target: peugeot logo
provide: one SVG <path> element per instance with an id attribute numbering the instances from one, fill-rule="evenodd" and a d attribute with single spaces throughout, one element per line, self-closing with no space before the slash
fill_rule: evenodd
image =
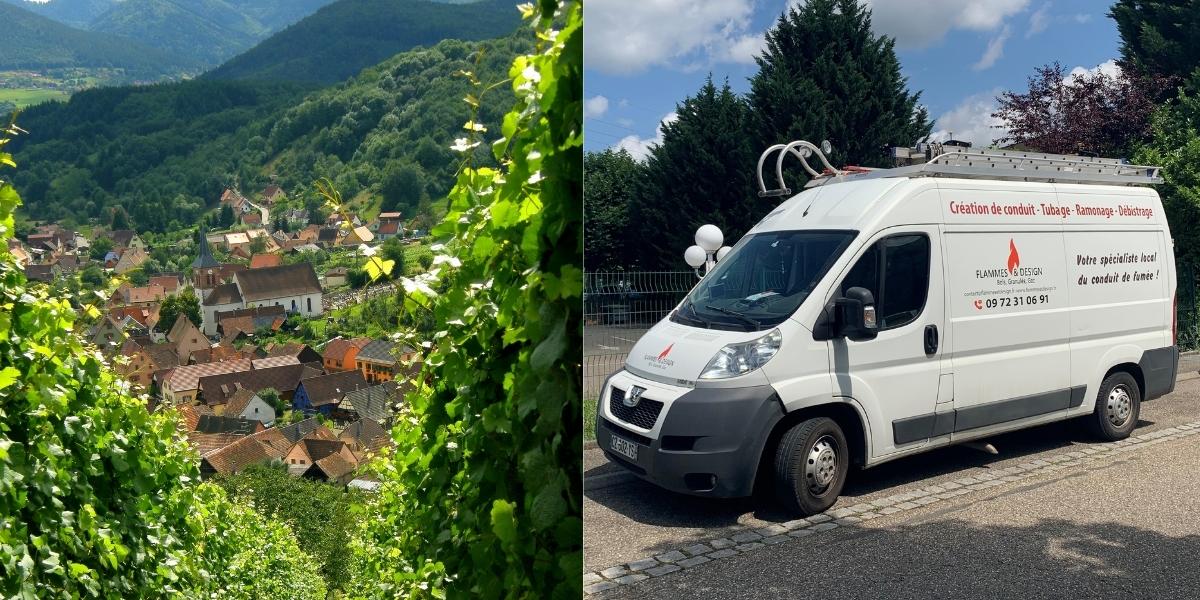
<path id="1" fill-rule="evenodd" d="M 647 389 L 634 385 L 628 390 L 626 392 L 622 402 L 627 407 L 633 408 L 637 406 L 640 401 L 642 395 Z"/>

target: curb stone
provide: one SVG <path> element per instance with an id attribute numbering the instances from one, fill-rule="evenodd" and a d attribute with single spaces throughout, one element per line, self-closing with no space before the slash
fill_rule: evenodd
<path id="1" fill-rule="evenodd" d="M 584 594 L 590 595 L 727 558 L 786 541 L 786 536 L 801 538 L 840 528 L 858 528 L 860 522 L 907 511 L 954 497 L 1002 486 L 1039 475 L 1100 462 L 1110 454 L 1123 453 L 1151 445 L 1200 433 L 1200 420 L 1136 436 L 1100 447 L 1089 447 L 1008 468 L 929 486 L 918 490 L 778 524 L 740 531 L 731 535 L 693 544 L 650 557 L 583 574 Z"/>

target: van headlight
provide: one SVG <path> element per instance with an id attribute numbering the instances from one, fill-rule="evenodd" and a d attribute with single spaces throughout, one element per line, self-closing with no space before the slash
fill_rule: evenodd
<path id="1" fill-rule="evenodd" d="M 782 336 L 779 330 L 775 329 L 766 335 L 757 339 L 746 342 L 727 345 L 718 351 L 701 373 L 700 379 L 719 379 L 735 377 L 751 372 L 763 366 L 779 351 L 782 340 Z"/>

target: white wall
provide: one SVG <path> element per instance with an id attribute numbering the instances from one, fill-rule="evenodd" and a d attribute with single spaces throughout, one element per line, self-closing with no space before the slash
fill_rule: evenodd
<path id="1" fill-rule="evenodd" d="M 294 299 L 296 306 L 296 312 L 306 317 L 320 316 L 323 312 L 322 305 L 322 293 L 314 293 L 312 294 L 266 299 L 249 303 L 247 303 L 246 307 L 263 306 L 270 306 L 279 305 L 284 307 L 287 312 L 292 312 L 292 302 Z M 310 299 L 312 311 L 308 310 L 309 304 Z"/>
<path id="2" fill-rule="evenodd" d="M 213 336 L 217 335 L 217 323 L 215 315 L 217 311 L 229 311 L 243 308 L 243 303 L 229 303 L 210 306 L 206 305 L 202 305 L 202 330 L 205 335 L 209 336 Z"/>
<path id="3" fill-rule="evenodd" d="M 265 425 L 269 425 L 275 420 L 276 416 L 275 409 L 256 395 L 250 401 L 240 415 L 242 418 L 260 421 Z"/>

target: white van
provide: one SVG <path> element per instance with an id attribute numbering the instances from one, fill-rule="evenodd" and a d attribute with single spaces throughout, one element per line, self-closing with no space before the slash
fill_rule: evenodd
<path id="1" fill-rule="evenodd" d="M 622 369 L 606 380 L 598 406 L 597 441 L 610 459 L 659 486 L 684 493 L 723 497 L 750 495 L 758 477 L 769 478 L 785 507 L 805 515 L 820 512 L 836 502 L 851 464 L 867 467 L 930 449 L 1080 416 L 1103 440 L 1125 439 L 1137 425 L 1140 403 L 1173 391 L 1178 359 L 1174 327 L 1175 268 L 1171 238 L 1160 198 L 1147 184 L 1158 183 L 1157 168 L 1129 165 L 1117 160 L 935 146 L 932 160 L 911 166 L 851 173 L 834 171 L 812 143 L 774 146 L 780 191 L 766 192 L 760 195 L 783 194 L 782 157 L 798 155 L 814 178 L 806 190 L 785 201 L 748 232 L 669 315 L 638 340 Z M 825 174 L 816 173 L 805 160 L 814 153 L 826 164 Z"/>

